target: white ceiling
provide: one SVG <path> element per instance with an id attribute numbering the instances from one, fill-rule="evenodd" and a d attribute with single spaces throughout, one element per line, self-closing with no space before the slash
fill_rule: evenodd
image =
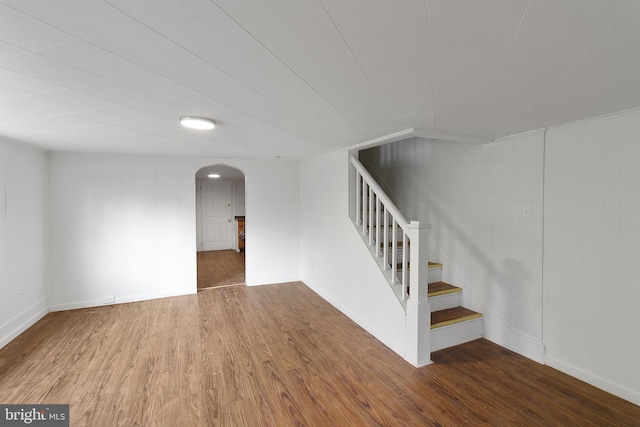
<path id="1" fill-rule="evenodd" d="M 58 151 L 214 156 L 219 157 L 300 159 L 408 129 L 492 139 L 588 117 L 640 107 L 640 0 L 104 0 L 0 0 L 0 137 Z M 209 132 L 186 130 L 177 124 L 181 115 L 202 115 L 218 121 L 218 128 Z"/>

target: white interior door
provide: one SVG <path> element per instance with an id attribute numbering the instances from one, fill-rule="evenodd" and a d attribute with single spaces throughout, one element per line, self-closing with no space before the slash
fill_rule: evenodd
<path id="1" fill-rule="evenodd" d="M 217 250 L 232 249 L 234 234 L 234 222 L 232 219 L 232 198 L 233 182 L 229 180 L 207 180 L 202 182 L 202 189 L 201 193 L 202 197 L 202 243 L 204 251 Z"/>

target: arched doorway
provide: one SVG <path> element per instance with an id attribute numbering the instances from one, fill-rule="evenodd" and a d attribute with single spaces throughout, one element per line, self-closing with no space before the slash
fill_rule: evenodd
<path id="1" fill-rule="evenodd" d="M 201 168 L 196 174 L 196 205 L 197 219 L 196 223 L 197 241 L 197 290 L 245 284 L 245 236 L 244 232 L 245 216 L 245 176 L 243 172 L 233 167 L 222 164 L 218 164 Z"/>

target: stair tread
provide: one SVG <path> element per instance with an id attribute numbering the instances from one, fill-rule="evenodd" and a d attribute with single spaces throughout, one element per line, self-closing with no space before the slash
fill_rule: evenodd
<path id="1" fill-rule="evenodd" d="M 396 246 L 399 250 L 400 249 L 403 247 L 403 243 L 401 240 L 396 242 Z M 393 242 L 391 241 L 389 241 L 387 246 L 388 248 L 392 248 L 393 244 Z M 381 241 L 380 246 L 381 249 L 385 247 L 384 242 L 382 242 Z M 408 247 L 410 247 L 410 243 L 409 241 Z"/>
<path id="2" fill-rule="evenodd" d="M 428 262 L 428 268 L 442 268 L 443 266 L 442 264 L 433 262 Z M 402 263 L 400 262 L 398 263 L 397 264 L 397 269 L 401 269 L 402 265 Z M 410 268 L 410 263 L 407 263 L 407 267 Z"/>
<path id="3" fill-rule="evenodd" d="M 461 288 L 451 285 L 445 282 L 439 281 L 441 282 L 434 282 L 428 284 L 428 297 L 432 297 L 452 293 L 462 292 Z"/>
<path id="4" fill-rule="evenodd" d="M 482 314 L 462 307 L 456 307 L 437 311 L 431 313 L 431 329 L 441 327 L 482 317 Z"/>

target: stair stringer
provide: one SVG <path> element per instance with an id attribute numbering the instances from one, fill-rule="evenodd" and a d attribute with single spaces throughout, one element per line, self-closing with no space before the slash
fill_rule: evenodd
<path id="1" fill-rule="evenodd" d="M 430 234 L 429 239 L 430 257 L 447 266 L 443 274 L 443 280 L 450 283 L 454 283 L 463 290 L 462 299 L 463 306 L 475 311 L 483 313 L 484 323 L 484 337 L 493 342 L 540 363 L 544 363 L 545 349 L 543 343 L 510 328 L 506 320 L 493 308 L 474 283 L 445 251 L 441 247 Z"/>
<path id="2" fill-rule="evenodd" d="M 402 292 L 402 284 L 399 282 L 393 283 L 389 278 L 393 271 L 384 265 L 384 258 L 377 256 L 378 245 L 373 246 L 369 246 L 368 241 L 368 235 L 358 232 L 358 234 L 361 238 L 365 245 L 368 249 L 373 259 L 378 266 L 380 272 L 388 283 L 390 288 L 394 294 L 404 310 L 406 311 L 406 301 L 403 297 Z M 358 225 L 354 221 L 354 225 L 358 230 Z"/>

